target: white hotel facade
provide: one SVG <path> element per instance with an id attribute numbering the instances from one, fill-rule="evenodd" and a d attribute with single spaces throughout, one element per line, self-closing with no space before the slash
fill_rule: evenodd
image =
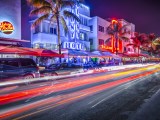
<path id="1" fill-rule="evenodd" d="M 69 31 L 68 34 L 65 34 L 64 29 L 60 23 L 60 34 L 62 46 L 62 49 L 67 49 L 69 52 L 70 53 L 73 51 L 90 51 L 90 47 L 89 34 L 90 33 L 89 20 L 91 19 L 90 14 L 90 8 L 82 4 L 82 5 L 78 7 L 79 6 L 74 7 L 74 9 L 69 8 L 65 8 L 66 10 L 71 12 L 75 14 L 80 18 L 81 22 L 81 23 L 69 18 L 65 18 L 66 23 Z M 52 22 L 51 25 L 49 20 L 43 20 L 45 21 L 35 28 L 31 30 L 30 31 L 31 26 L 33 23 L 37 18 L 38 17 L 30 17 L 28 16 L 31 10 L 26 3 L 26 5 L 22 7 L 22 12 L 26 14 L 22 14 L 22 39 L 29 39 L 31 43 L 26 47 L 41 48 L 45 48 L 51 50 L 58 50 L 58 46 L 59 44 L 58 40 L 57 27 L 56 23 L 53 24 Z M 23 23 L 24 21 L 24 25 Z"/>

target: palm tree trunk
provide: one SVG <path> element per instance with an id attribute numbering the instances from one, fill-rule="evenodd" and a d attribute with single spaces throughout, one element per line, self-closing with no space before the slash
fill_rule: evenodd
<path id="1" fill-rule="evenodd" d="M 116 39 L 116 56 L 117 54 L 117 37 Z"/>
<path id="2" fill-rule="evenodd" d="M 138 47 L 138 58 L 139 56 L 139 45 Z"/>
<path id="3" fill-rule="evenodd" d="M 151 42 L 151 57 L 152 55 L 152 40 Z"/>
<path id="4" fill-rule="evenodd" d="M 58 34 L 59 46 L 59 54 L 61 55 L 61 42 L 60 33 L 59 20 L 57 16 L 56 18 L 57 24 Z M 60 64 L 61 62 L 61 57 L 60 58 Z"/>

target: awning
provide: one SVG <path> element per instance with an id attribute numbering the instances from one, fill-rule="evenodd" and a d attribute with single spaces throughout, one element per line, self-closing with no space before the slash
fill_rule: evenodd
<path id="1" fill-rule="evenodd" d="M 37 53 L 33 51 L 27 50 L 25 48 L 15 47 L 1 46 L 0 47 L 0 54 L 13 54 L 26 55 L 36 55 Z"/>
<path id="2" fill-rule="evenodd" d="M 104 53 L 104 52 L 99 51 L 95 51 L 92 53 L 97 54 L 101 57 L 112 57 L 112 55 Z"/>
<path id="3" fill-rule="evenodd" d="M 68 53 L 68 49 L 61 49 L 61 54 Z M 59 54 L 59 50 L 50 50 L 52 51 Z"/>
<path id="4" fill-rule="evenodd" d="M 19 47 L 14 47 L 0 46 L 0 54 L 12 54 L 27 55 L 37 56 L 46 57 L 64 57 L 64 55 L 60 55 L 56 53 L 51 51 L 52 50 L 40 49 L 34 49 Z"/>
<path id="5" fill-rule="evenodd" d="M 29 49 L 27 50 L 33 51 L 37 53 L 36 56 L 43 57 L 64 57 L 64 55 L 61 55 L 57 53 L 50 50 L 42 49 Z"/>

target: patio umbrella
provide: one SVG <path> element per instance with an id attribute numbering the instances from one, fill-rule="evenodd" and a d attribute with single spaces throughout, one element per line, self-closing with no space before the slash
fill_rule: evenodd
<path id="1" fill-rule="evenodd" d="M 37 53 L 33 51 L 27 50 L 23 48 L 17 47 L 1 46 L 0 47 L 0 54 L 14 54 L 27 55 L 36 55 Z"/>
<path id="2" fill-rule="evenodd" d="M 33 51 L 37 53 L 36 56 L 38 56 L 41 57 L 39 56 L 44 57 L 64 57 L 64 55 L 61 55 L 57 53 L 50 50 L 44 49 L 31 49 L 29 50 Z"/>

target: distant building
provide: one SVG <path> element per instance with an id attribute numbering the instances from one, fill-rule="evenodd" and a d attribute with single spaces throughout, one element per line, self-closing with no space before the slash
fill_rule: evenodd
<path id="1" fill-rule="evenodd" d="M 93 17 L 92 18 L 89 22 L 89 25 L 91 29 L 91 32 L 89 36 L 90 44 L 91 51 L 99 51 L 106 52 L 108 51 L 114 53 L 116 49 L 115 46 L 115 42 L 112 40 L 110 40 L 106 45 L 105 41 L 109 38 L 112 37 L 106 33 L 106 29 L 111 23 L 111 21 L 108 21 L 97 16 Z M 132 46 L 130 46 L 126 47 L 127 42 L 122 41 L 118 41 L 118 53 L 122 53 L 126 52 L 130 53 L 135 52 Z M 120 20 L 117 20 L 122 26 L 128 24 L 129 24 L 131 25 L 126 28 L 131 31 L 131 34 L 125 35 L 126 37 L 130 38 L 134 36 L 135 29 L 135 25 L 131 23 L 129 23 L 126 21 L 122 19 L 118 19 Z M 101 47 L 103 46 L 101 45 L 105 46 L 105 49 Z"/>

